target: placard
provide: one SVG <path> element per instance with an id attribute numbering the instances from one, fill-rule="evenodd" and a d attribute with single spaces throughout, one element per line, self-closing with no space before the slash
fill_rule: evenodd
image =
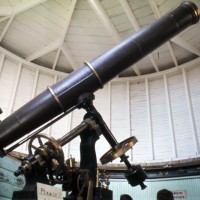
<path id="1" fill-rule="evenodd" d="M 186 190 L 176 190 L 174 191 L 173 192 L 174 200 L 186 200 L 187 198 L 187 194 Z"/>
<path id="2" fill-rule="evenodd" d="M 61 200 L 61 199 L 63 200 L 62 190 L 63 189 L 52 186 L 40 183 L 37 183 L 37 194 L 38 200 Z"/>

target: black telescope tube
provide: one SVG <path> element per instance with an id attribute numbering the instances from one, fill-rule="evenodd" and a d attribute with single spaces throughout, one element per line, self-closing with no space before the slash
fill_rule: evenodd
<path id="1" fill-rule="evenodd" d="M 37 128 L 73 106 L 77 105 L 77 100 L 80 95 L 88 92 L 93 93 L 104 86 L 103 85 L 112 79 L 121 72 L 135 63 L 177 34 L 191 25 L 197 23 L 199 20 L 199 14 L 197 6 L 191 2 L 184 2 L 177 8 L 144 29 L 98 57 L 94 59 L 89 63 L 85 63 L 80 69 L 74 72 L 61 81 L 55 84 L 16 111 L 0 123 L 0 150 Z"/>

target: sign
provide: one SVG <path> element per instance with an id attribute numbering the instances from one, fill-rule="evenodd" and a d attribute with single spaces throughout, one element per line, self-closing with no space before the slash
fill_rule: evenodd
<path id="1" fill-rule="evenodd" d="M 174 191 L 171 192 L 173 192 L 174 200 L 186 200 L 187 196 L 187 194 L 186 190 L 178 190 Z"/>
<path id="2" fill-rule="evenodd" d="M 38 183 L 37 184 L 37 194 L 38 200 L 61 200 L 61 199 L 63 200 L 62 190 L 63 189 L 59 188 L 52 186 L 44 184 Z"/>

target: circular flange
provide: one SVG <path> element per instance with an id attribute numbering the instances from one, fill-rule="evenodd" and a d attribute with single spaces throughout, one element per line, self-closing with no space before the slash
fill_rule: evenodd
<path id="1" fill-rule="evenodd" d="M 100 158 L 100 161 L 103 165 L 108 163 L 109 162 L 110 162 L 117 158 L 122 156 L 124 154 L 137 143 L 138 140 L 133 136 L 131 137 L 130 137 L 126 139 L 120 143 L 113 147 Z"/>

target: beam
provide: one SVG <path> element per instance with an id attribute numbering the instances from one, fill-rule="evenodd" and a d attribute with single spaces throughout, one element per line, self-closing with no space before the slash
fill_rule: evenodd
<path id="1" fill-rule="evenodd" d="M 19 63 L 18 63 L 16 72 L 15 79 L 14 83 L 12 87 L 12 93 L 9 100 L 9 104 L 7 105 L 9 105 L 6 112 L 7 112 L 7 116 L 8 116 L 13 112 L 13 108 L 16 97 L 17 90 L 19 83 L 21 73 L 22 67 L 22 62 L 21 62 Z"/>
<path id="2" fill-rule="evenodd" d="M 187 42 L 178 36 L 177 36 L 173 38 L 172 37 L 171 41 L 185 49 L 199 56 L 200 56 L 200 51 L 195 47 L 191 45 Z"/>
<path id="3" fill-rule="evenodd" d="M 155 19 L 156 18 L 157 19 L 161 17 L 160 11 L 159 10 L 156 4 L 155 0 L 148 0 L 149 3 L 153 11 Z"/>
<path id="4" fill-rule="evenodd" d="M 106 28 L 111 34 L 114 38 L 114 40 L 117 44 L 118 43 L 121 41 L 121 38 L 118 32 L 115 27 L 111 21 L 109 17 L 105 11 L 102 7 L 99 1 L 100 0 L 88 0 L 88 1 L 92 7 L 98 15 L 101 21 L 102 21 Z M 137 67 L 132 67 L 132 68 L 138 76 L 140 73 Z"/>
<path id="5" fill-rule="evenodd" d="M 31 98 L 29 99 L 33 99 L 35 97 L 36 93 L 37 85 L 39 77 L 40 71 L 40 69 L 36 69 L 35 73 L 34 82 L 32 88 Z"/>
<path id="6" fill-rule="evenodd" d="M 140 30 L 140 27 L 135 16 L 132 11 L 127 1 L 128 0 L 119 0 L 119 1 L 123 8 L 125 12 L 125 13 L 130 21 L 135 30 L 138 31 Z"/>
<path id="7" fill-rule="evenodd" d="M 154 15 L 156 19 L 160 18 L 161 16 L 160 12 L 156 4 L 155 0 L 148 0 L 151 7 L 153 11 Z M 176 66 L 178 66 L 178 64 L 175 54 L 171 45 L 170 42 L 165 43 L 167 44 L 169 51 L 175 65 Z"/>
<path id="8" fill-rule="evenodd" d="M 57 68 L 56 67 L 56 66 L 58 59 L 60 52 L 61 51 L 62 51 L 64 55 L 70 64 L 71 66 L 74 70 L 77 69 L 76 64 L 75 66 L 75 62 L 72 57 L 69 52 L 69 50 L 67 50 L 67 52 L 65 47 L 63 47 L 64 42 L 69 26 L 73 13 L 74 12 L 77 1 L 78 0 L 73 0 L 70 6 L 69 12 L 67 18 L 63 32 L 61 37 L 61 41 L 60 48 L 58 50 L 57 54 L 57 58 L 56 58 L 57 60 L 54 61 L 53 69 Z"/>
<path id="9" fill-rule="evenodd" d="M 67 73 L 65 73 L 60 71 L 56 71 L 45 67 L 26 60 L 25 59 L 18 56 L 7 50 L 1 46 L 0 47 L 0 53 L 6 54 L 5 55 L 10 57 L 14 59 L 18 62 L 21 62 L 26 65 L 29 66 L 34 69 L 38 69 L 43 72 L 47 72 L 54 75 L 57 74 L 59 76 L 65 77 L 65 76 L 69 74 Z M 1 60 L 1 55 L 0 58 Z"/>
<path id="10" fill-rule="evenodd" d="M 127 81 L 127 116 L 128 130 L 129 133 L 128 133 L 130 137 L 134 135 L 132 134 L 131 130 L 131 111 L 130 106 L 131 108 L 130 104 L 131 106 L 130 99 L 130 83 L 131 82 Z M 132 147 L 130 153 L 131 161 L 133 161 L 133 151 Z"/>
<path id="11" fill-rule="evenodd" d="M 168 117 L 168 121 L 170 132 L 171 139 L 170 143 L 171 141 L 171 146 L 174 159 L 178 157 L 177 152 L 177 148 L 175 134 L 175 125 L 173 119 L 172 111 L 172 107 L 170 99 L 170 95 L 169 88 L 168 80 L 166 74 L 164 74 L 163 77 L 164 81 L 165 95 L 167 107 Z"/>
<path id="12" fill-rule="evenodd" d="M 7 54 L 4 53 L 0 55 L 0 74 L 1 76 L 2 67 L 3 69 L 3 64 L 5 59 L 5 55 Z"/>
<path id="13" fill-rule="evenodd" d="M 172 46 L 170 42 L 167 42 L 167 45 L 170 52 L 172 58 L 175 65 L 176 66 L 178 66 L 178 63 L 172 48 Z"/>
<path id="14" fill-rule="evenodd" d="M 148 57 L 150 58 L 152 65 L 153 63 L 154 69 L 157 71 L 155 72 L 159 72 L 159 69 L 157 64 L 153 56 L 153 54 L 149 54 Z"/>
<path id="15" fill-rule="evenodd" d="M 55 70 L 58 60 L 60 54 L 61 48 L 58 48 L 55 58 L 53 64 L 52 69 Z"/>
<path id="16" fill-rule="evenodd" d="M 58 39 L 56 40 L 43 48 L 37 51 L 31 55 L 30 55 L 24 59 L 27 59 L 25 60 L 31 61 L 36 59 L 46 54 L 47 54 L 56 49 L 59 48 L 60 44 L 60 39 Z"/>
<path id="17" fill-rule="evenodd" d="M 9 19 L 1 34 L 0 37 L 0 43 L 8 30 L 14 18 L 14 15 L 12 15 Z"/>
<path id="18" fill-rule="evenodd" d="M 145 78 L 145 89 L 147 105 L 148 121 L 149 138 L 150 138 L 151 147 L 150 151 L 151 151 L 152 160 L 155 160 L 155 152 L 154 145 L 153 134 L 152 119 L 152 113 L 150 99 L 149 83 L 149 82 L 147 78 Z"/>
<path id="19" fill-rule="evenodd" d="M 68 30 L 69 26 L 73 13 L 74 12 L 77 1 L 78 0 L 73 0 L 70 6 L 69 13 L 68 13 L 66 21 L 63 32 L 62 33 L 61 45 L 62 45 L 65 39 L 66 34 Z"/>
<path id="20" fill-rule="evenodd" d="M 190 119 L 192 132 L 189 134 L 192 134 L 194 148 L 196 155 L 199 155 L 200 151 L 199 138 L 198 134 L 197 125 L 196 123 L 194 109 L 193 109 L 191 93 L 187 77 L 187 73 L 185 69 L 183 67 L 182 72 L 183 79 L 184 85 L 184 86 L 186 97 L 188 110 Z"/>
<path id="21" fill-rule="evenodd" d="M 5 17 L 10 17 L 12 15 L 16 15 L 25 11 L 40 4 L 45 2 L 46 1 L 48 0 L 35 0 L 33 1 L 23 1 L 23 3 L 19 3 L 15 6 L 13 8 L 11 4 L 11 6 L 1 7 L 0 8 L 0 16 Z"/>
<path id="22" fill-rule="evenodd" d="M 10 16 L 6 17 L 4 17 L 0 18 L 0 23 L 10 18 Z"/>
<path id="23" fill-rule="evenodd" d="M 114 40 L 116 44 L 120 42 L 121 42 L 121 38 L 117 30 L 111 21 L 108 15 L 105 11 L 100 3 L 100 1 L 98 0 L 88 0 L 89 3 L 94 10 L 95 12 L 98 16 L 108 31 L 114 39 Z"/>
<path id="24" fill-rule="evenodd" d="M 100 0 L 88 0 L 88 1 L 99 17 L 101 21 L 102 21 L 106 28 L 110 33 L 113 37 L 116 43 L 119 43 L 121 40 L 121 38 L 118 32 L 115 27 L 111 21 L 109 17 L 101 5 L 99 1 Z"/>
<path id="25" fill-rule="evenodd" d="M 119 0 L 119 1 L 121 4 L 128 18 L 136 31 L 139 31 L 140 29 L 140 27 L 135 16 L 132 11 L 127 1 L 128 0 Z M 157 73 L 159 70 L 159 69 L 154 58 L 152 54 L 149 54 L 148 56 L 150 59 Z"/>
<path id="26" fill-rule="evenodd" d="M 49 53 L 54 50 L 58 49 L 57 52 L 52 68 L 55 69 L 56 67 L 57 62 L 61 51 L 63 42 L 64 42 L 65 36 L 67 32 L 72 15 L 75 8 L 75 7 L 77 0 L 73 0 L 73 2 L 71 4 L 70 10 L 68 15 L 67 20 L 62 33 L 61 34 L 61 38 L 56 40 L 43 48 L 35 52 L 31 55 L 27 56 L 25 59 L 29 61 L 32 61 Z M 65 56 L 66 56 L 66 52 L 63 52 Z M 72 63 L 71 58 L 69 62 Z M 68 56 L 67 59 L 69 59 Z"/>
<path id="27" fill-rule="evenodd" d="M 68 50 L 67 45 L 63 44 L 61 49 L 63 53 L 72 67 L 74 70 L 78 69 L 78 68 L 74 60 L 73 59 L 71 54 L 70 53 L 69 48 Z"/>
<path id="28" fill-rule="evenodd" d="M 132 65 L 132 68 L 136 74 L 137 76 L 141 75 L 141 73 L 139 69 L 138 68 L 137 64 L 136 63 L 133 67 Z"/>

